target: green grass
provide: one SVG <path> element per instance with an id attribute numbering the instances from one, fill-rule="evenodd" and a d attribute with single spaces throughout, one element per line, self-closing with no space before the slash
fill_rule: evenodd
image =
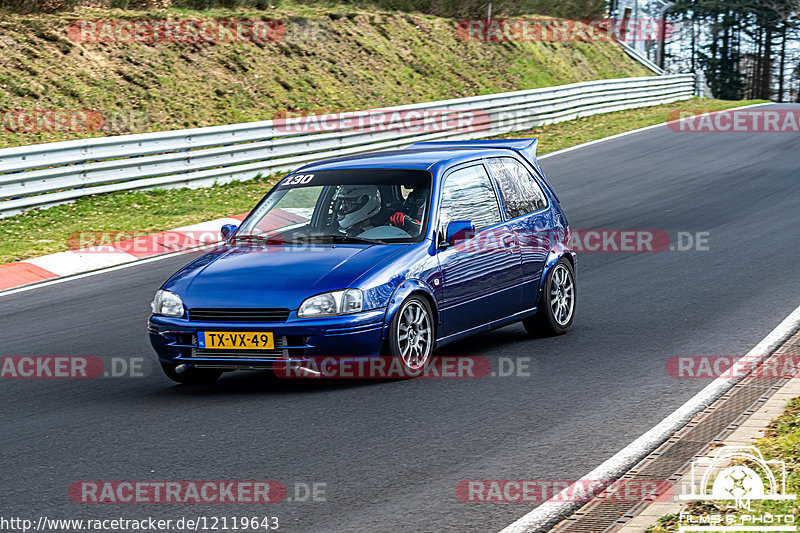
<path id="1" fill-rule="evenodd" d="M 265 10 L 241 8 L 123 10 L 78 8 L 59 13 L 18 15 L 0 10 L 0 110 L 94 110 L 107 119 L 100 130 L 86 134 L 63 131 L 29 132 L 0 130 L 0 146 L 13 146 L 86 137 L 198 127 L 268 119 L 288 110 L 354 110 L 549 86 L 581 81 L 652 74 L 621 51 L 615 43 L 555 42 L 465 42 L 459 38 L 453 18 L 360 7 L 346 3 L 300 3 L 287 1 Z M 283 23 L 287 34 L 276 43 L 84 43 L 71 41 L 66 30 L 70 23 L 84 19 L 257 19 L 275 19 Z"/>
<path id="2" fill-rule="evenodd" d="M 119 7 L 144 9 L 170 5 L 174 8 L 204 9 L 217 6 L 243 8 L 268 9 L 272 6 L 286 3 L 286 0 L 0 0 L 0 9 L 4 8 L 23 13 L 51 12 L 72 9 L 76 6 L 85 5 Z M 494 0 L 493 10 L 496 17 L 522 14 L 531 12 L 566 18 L 598 18 L 603 16 L 606 6 L 604 0 Z M 410 12 L 420 12 L 444 16 L 463 17 L 480 15 L 486 11 L 486 3 L 481 0 L 346 0 L 342 4 L 367 9 L 392 9 Z M 319 4 L 320 0 L 291 0 L 296 4 Z"/>
<path id="3" fill-rule="evenodd" d="M 127 236 L 143 235 L 203 221 L 247 212 L 272 186 L 274 179 L 258 178 L 245 182 L 234 182 L 226 185 L 197 189 L 160 189 L 141 191 L 113 193 L 82 198 L 71 204 L 64 204 L 43 210 L 35 210 L 11 217 L 0 219 L 0 264 L 41 255 L 70 249 L 75 241 L 74 235 L 79 232 L 122 232 Z"/>
<path id="4" fill-rule="evenodd" d="M 78 199 L 75 203 L 56 206 L 43 210 L 35 210 L 0 220 L 0 264 L 70 249 L 70 235 L 83 231 L 118 231 L 136 235 L 156 232 L 198 222 L 247 212 L 272 185 L 277 175 L 202 189 L 168 189 L 115 193 Z M 670 112 L 677 110 L 699 111 L 724 109 L 754 103 L 696 99 L 671 104 L 594 116 L 564 123 L 546 126 L 529 131 L 510 134 L 504 137 L 538 137 L 540 141 L 539 152 L 541 154 L 652 124 L 664 123 Z"/>
<path id="5" fill-rule="evenodd" d="M 794 398 L 788 402 L 783 414 L 770 423 L 764 437 L 754 443 L 766 460 L 776 459 L 784 462 L 786 469 L 786 494 L 800 494 L 800 398 Z M 775 515 L 793 515 L 797 519 L 800 514 L 800 508 L 797 500 L 779 501 L 761 501 L 751 500 L 752 512 L 746 512 L 751 515 L 762 515 L 768 513 Z M 703 514 L 715 514 L 724 515 L 732 512 L 721 505 L 706 503 L 696 503 L 688 506 L 686 512 L 696 515 Z M 648 533 L 664 533 L 677 531 L 679 524 L 677 515 L 667 515 L 660 518 L 657 523 L 648 529 Z"/>

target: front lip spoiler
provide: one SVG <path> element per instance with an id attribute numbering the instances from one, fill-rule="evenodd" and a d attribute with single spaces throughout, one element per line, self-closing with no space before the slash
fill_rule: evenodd
<path id="1" fill-rule="evenodd" d="M 340 328 L 329 328 L 324 331 L 324 335 L 329 335 L 331 336 L 365 332 L 383 328 L 383 321 L 356 326 Z"/>

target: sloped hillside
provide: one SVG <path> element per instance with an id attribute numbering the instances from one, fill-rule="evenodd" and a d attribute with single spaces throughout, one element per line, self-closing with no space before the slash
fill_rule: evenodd
<path id="1" fill-rule="evenodd" d="M 398 12 L 360 11 L 351 7 L 321 7 L 283 4 L 271 10 L 214 10 L 198 11 L 172 9 L 143 11 L 81 8 L 74 11 L 42 15 L 1 14 L 0 19 L 0 110 L 5 110 L 0 145 L 7 146 L 80 137 L 203 126 L 268 119 L 285 111 L 360 109 L 561 84 L 592 79 L 648 75 L 648 71 L 624 55 L 614 43 L 466 42 L 459 38 L 454 19 Z M 67 29 L 77 21 L 120 18 L 133 20 L 174 19 L 272 19 L 280 22 L 284 33 L 276 42 L 201 43 L 183 42 L 76 42 Z M 54 128 L 45 120 L 35 127 L 23 127 L 8 110 L 88 110 L 103 117 L 96 131 L 72 133 L 69 119 Z"/>

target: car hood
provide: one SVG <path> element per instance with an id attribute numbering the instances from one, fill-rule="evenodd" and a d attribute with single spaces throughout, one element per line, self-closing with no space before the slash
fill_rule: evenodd
<path id="1" fill-rule="evenodd" d="M 173 276 L 163 287 L 181 296 L 187 308 L 252 307 L 297 309 L 304 299 L 314 294 L 351 287 L 358 278 L 388 258 L 404 249 L 408 245 L 385 245 L 337 244 L 296 247 L 290 246 L 271 246 L 255 249 L 244 247 L 221 247 L 195 260 Z"/>

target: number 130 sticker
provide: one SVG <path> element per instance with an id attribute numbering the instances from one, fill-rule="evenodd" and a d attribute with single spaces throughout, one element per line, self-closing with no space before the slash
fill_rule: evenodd
<path id="1" fill-rule="evenodd" d="M 314 178 L 314 174 L 306 174 L 304 175 L 300 175 L 290 176 L 285 179 L 284 185 L 288 185 L 307 184 Z"/>

